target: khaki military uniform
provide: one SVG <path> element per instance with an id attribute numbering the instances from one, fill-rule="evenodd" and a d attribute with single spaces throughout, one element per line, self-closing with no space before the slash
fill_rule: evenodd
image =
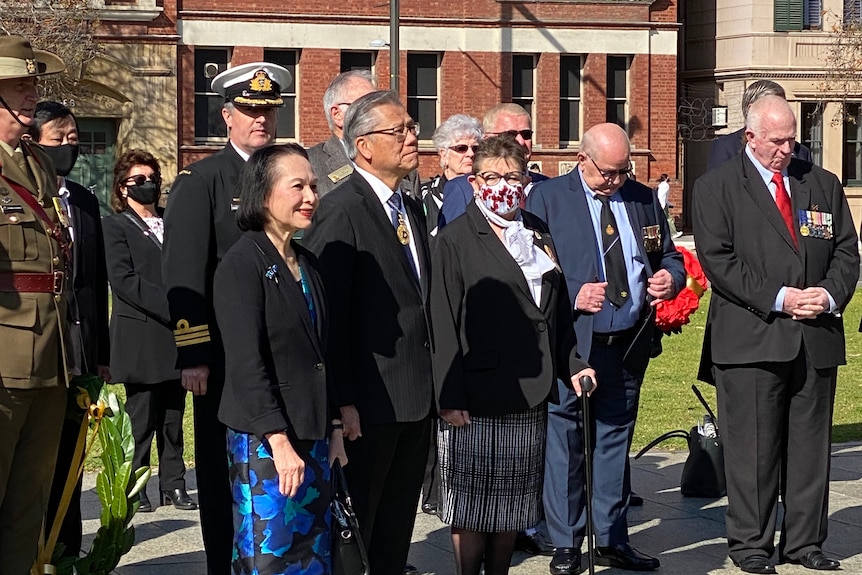
<path id="1" fill-rule="evenodd" d="M 19 191 L 30 193 L 42 207 L 55 228 L 61 223 L 56 207 L 57 189 L 52 163 L 40 150 L 21 141 L 25 162 L 24 170 L 17 164 L 8 145 L 0 141 L 0 346 L 0 485 L 0 571 L 13 575 L 22 575 L 28 572 L 36 556 L 37 544 L 51 483 L 66 400 L 68 380 L 64 354 L 63 336 L 67 310 L 63 293 L 67 260 L 59 240 L 64 236 L 52 234 L 47 223 L 19 196 Z"/>

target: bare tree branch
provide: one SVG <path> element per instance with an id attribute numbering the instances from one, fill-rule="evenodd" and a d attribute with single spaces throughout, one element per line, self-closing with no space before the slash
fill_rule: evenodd
<path id="1" fill-rule="evenodd" d="M 837 15 L 830 11 L 823 13 L 833 22 L 830 33 L 832 40 L 828 45 L 825 57 L 825 68 L 826 76 L 819 87 L 825 98 L 831 101 L 837 101 L 841 104 L 838 113 L 830 120 L 833 126 L 838 125 L 849 119 L 847 112 L 848 99 L 858 99 L 862 94 L 862 16 L 857 2 L 845 2 L 844 14 Z"/>
<path id="2" fill-rule="evenodd" d="M 102 49 L 95 38 L 95 32 L 99 25 L 98 12 L 92 0 L 0 0 L 0 34 L 22 36 L 30 40 L 34 48 L 50 51 L 60 57 L 66 65 L 66 71 L 60 75 L 44 77 L 40 83 L 40 90 L 43 97 L 58 100 L 81 99 L 87 91 L 79 85 L 85 65 L 99 55 Z"/>

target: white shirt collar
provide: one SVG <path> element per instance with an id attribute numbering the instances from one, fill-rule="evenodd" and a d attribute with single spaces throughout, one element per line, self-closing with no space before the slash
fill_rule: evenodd
<path id="1" fill-rule="evenodd" d="M 68 200 L 70 193 L 70 191 L 67 186 L 67 182 L 65 177 L 60 177 L 60 181 L 58 191 L 58 195 L 63 199 Z"/>
<path id="2" fill-rule="evenodd" d="M 230 142 L 229 140 L 230 144 L 240 157 L 242 157 L 244 161 L 248 161 L 250 154 L 247 154 L 240 149 L 231 141 Z"/>
<path id="3" fill-rule="evenodd" d="M 354 164 L 355 169 L 370 185 L 381 203 L 385 208 L 393 193 L 399 193 L 400 189 L 392 190 L 376 176 Z"/>

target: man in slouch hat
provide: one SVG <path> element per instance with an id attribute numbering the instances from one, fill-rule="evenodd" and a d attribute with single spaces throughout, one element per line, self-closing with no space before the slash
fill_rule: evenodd
<path id="1" fill-rule="evenodd" d="M 63 339 L 66 323 L 65 279 L 71 246 L 65 226 L 67 221 L 57 193 L 57 183 L 53 163 L 39 148 L 21 139 L 34 119 L 38 97 L 37 84 L 40 76 L 62 72 L 65 67 L 61 59 L 51 53 L 33 49 L 26 39 L 16 36 L 0 37 L 0 340 L 4 347 L 0 360 L 0 538 L 0 569 L 4 574 L 21 575 L 28 573 L 35 559 L 52 477 L 66 402 L 67 377 Z"/>

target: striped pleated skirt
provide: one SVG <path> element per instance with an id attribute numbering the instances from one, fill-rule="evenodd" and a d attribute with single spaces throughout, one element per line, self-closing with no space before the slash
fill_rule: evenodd
<path id="1" fill-rule="evenodd" d="M 543 403 L 528 411 L 500 416 L 484 417 L 470 416 L 471 424 L 457 428 L 440 419 L 438 431 L 438 453 L 441 477 L 441 520 L 457 528 L 480 532 L 495 532 L 518 531 L 535 526 L 540 521 L 546 427 L 546 405 Z"/>

